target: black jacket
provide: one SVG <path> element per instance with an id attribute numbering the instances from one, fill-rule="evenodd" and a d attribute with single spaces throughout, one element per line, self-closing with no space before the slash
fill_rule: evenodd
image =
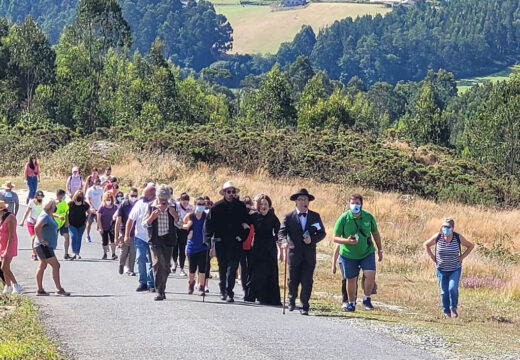
<path id="1" fill-rule="evenodd" d="M 315 254 L 316 246 L 317 243 L 325 238 L 326 234 L 320 215 L 316 212 L 309 210 L 307 215 L 306 230 L 310 232 L 311 244 L 305 244 L 303 238 L 304 230 L 302 229 L 298 214 L 295 209 L 284 216 L 278 235 L 278 239 L 283 242 L 288 241 L 289 252 L 297 256 L 302 255 L 309 252 Z"/>
<path id="2" fill-rule="evenodd" d="M 175 221 L 174 217 L 170 214 L 169 210 L 167 210 L 169 222 L 169 227 L 168 236 L 160 238 L 158 235 L 158 219 L 156 219 L 152 222 L 150 227 L 148 227 L 148 243 L 152 245 L 161 245 L 173 247 L 177 244 L 177 229 L 175 226 Z M 148 214 L 150 214 L 157 208 L 150 205 Z"/>
<path id="3" fill-rule="evenodd" d="M 223 199 L 214 204 L 208 213 L 204 227 L 204 243 L 209 244 L 213 238 L 217 241 L 221 241 L 225 243 L 237 243 L 236 237 L 239 236 L 243 242 L 250 231 L 243 229 L 242 223 L 251 224 L 249 213 L 244 203 L 235 199 L 230 202 Z"/>

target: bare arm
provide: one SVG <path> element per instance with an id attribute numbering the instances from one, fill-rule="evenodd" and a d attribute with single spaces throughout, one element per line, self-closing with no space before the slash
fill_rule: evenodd
<path id="1" fill-rule="evenodd" d="M 42 235 L 42 231 L 44 224 L 42 220 L 38 220 L 38 221 L 35 226 L 34 231 L 35 229 L 35 234 L 41 244 L 46 246 L 47 244 L 48 246 L 48 242 L 43 239 Z"/>
<path id="2" fill-rule="evenodd" d="M 23 216 L 21 222 L 20 220 L 19 226 L 23 226 L 23 223 L 24 225 L 26 218 L 27 220 L 27 217 L 31 210 L 28 206 Z"/>
<path id="3" fill-rule="evenodd" d="M 16 218 L 13 216 L 9 216 L 5 221 L 7 222 L 8 236 L 7 245 L 3 256 L 5 256 L 9 254 L 14 239 L 14 235 L 16 231 Z M 1 258 L 2 254 L 0 254 Z"/>
<path id="4" fill-rule="evenodd" d="M 438 234 L 434 234 L 433 236 L 426 241 L 423 245 L 424 246 L 427 253 L 432 260 L 433 261 L 435 262 L 435 253 L 434 255 L 431 249 L 431 246 L 435 245 Z"/>
<path id="5" fill-rule="evenodd" d="M 462 246 L 466 247 L 466 249 L 462 255 L 461 254 L 460 258 L 461 263 L 471 252 L 474 248 L 475 244 L 467 240 L 464 236 L 459 234 L 459 238 Z"/>
<path id="6" fill-rule="evenodd" d="M 333 242 L 339 245 L 342 244 L 354 245 L 358 243 L 358 240 L 354 237 L 344 238 L 338 235 L 334 235 L 333 238 Z"/>
<path id="7" fill-rule="evenodd" d="M 332 268 L 332 273 L 335 274 L 337 269 L 337 261 L 339 257 L 340 245 L 341 244 L 337 244 L 333 255 Z"/>
<path id="8" fill-rule="evenodd" d="M 383 259 L 383 252 L 381 238 L 379 231 L 375 231 L 377 232 L 373 232 L 372 235 L 376 244 L 378 251 L 378 261 L 382 261 Z"/>
<path id="9" fill-rule="evenodd" d="M 130 234 L 133 227 L 135 223 L 135 221 L 129 218 L 127 221 L 125 229 L 125 243 L 129 243 L 128 242 L 130 238 Z"/>
<path id="10" fill-rule="evenodd" d="M 122 218 L 121 216 L 117 216 L 115 224 L 115 238 L 116 242 L 119 242 L 119 238 L 120 228 L 122 222 Z"/>

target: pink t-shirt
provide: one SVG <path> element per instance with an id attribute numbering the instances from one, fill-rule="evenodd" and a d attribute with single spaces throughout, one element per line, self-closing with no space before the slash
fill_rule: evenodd
<path id="1" fill-rule="evenodd" d="M 39 172 L 40 174 L 39 164 L 37 163 L 34 164 L 34 170 L 30 168 L 29 163 L 30 162 L 26 163 L 25 172 L 25 176 L 28 177 L 33 177 L 38 176 Z"/>
<path id="2" fill-rule="evenodd" d="M 16 225 L 15 223 L 14 229 L 14 233 L 13 242 L 11 246 L 10 251 L 8 254 L 4 254 L 7 248 L 7 244 L 9 237 L 7 222 L 8 221 L 3 221 L 0 226 L 0 256 L 4 256 L 13 257 L 17 256 L 17 251 L 18 241 L 16 233 Z M 9 217 L 14 215 L 10 214 Z M 1 218 L 0 221 L 1 223 Z"/>

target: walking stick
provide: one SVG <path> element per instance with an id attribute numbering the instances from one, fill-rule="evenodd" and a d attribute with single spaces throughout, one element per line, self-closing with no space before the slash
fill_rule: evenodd
<path id="1" fill-rule="evenodd" d="M 205 302 L 206 286 L 206 281 L 210 268 L 210 258 L 209 253 L 210 255 L 210 249 L 208 249 L 206 253 L 206 262 L 207 262 L 205 271 L 204 275 L 203 290 L 203 302 Z"/>
<path id="2" fill-rule="evenodd" d="M 283 250 L 285 251 L 284 264 L 284 285 L 283 304 L 283 315 L 285 315 L 286 299 L 287 278 L 287 247 Z"/>

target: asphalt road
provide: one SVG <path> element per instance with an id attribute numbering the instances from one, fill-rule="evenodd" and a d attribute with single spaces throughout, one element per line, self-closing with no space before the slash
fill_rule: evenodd
<path id="1" fill-rule="evenodd" d="M 102 253 L 99 233 L 93 232 L 93 243 L 82 242 L 82 260 L 63 261 L 63 241 L 61 237 L 56 252 L 61 264 L 62 286 L 73 294 L 68 298 L 56 296 L 50 268 L 45 273 L 44 288 L 52 294 L 47 297 L 34 297 L 36 289 L 34 275 L 38 262 L 31 260 L 30 241 L 26 228 L 18 227 L 19 245 L 18 257 L 13 260 L 13 270 L 26 295 L 34 299 L 40 308 L 45 325 L 50 335 L 61 343 L 60 348 L 71 359 L 235 359 L 239 358 L 260 359 L 432 359 L 432 354 L 412 347 L 384 335 L 376 334 L 361 326 L 334 318 L 311 316 L 302 316 L 296 311 L 282 315 L 282 309 L 243 303 L 238 295 L 234 304 L 223 303 L 217 295 L 217 283 L 213 280 L 205 304 L 199 295 L 187 295 L 187 279 L 176 275 L 171 275 L 167 285 L 167 300 L 160 302 L 153 301 L 154 293 L 135 293 L 138 278 L 117 274 L 118 261 L 100 260 Z M 236 294 L 240 293 L 240 285 L 236 284 Z"/>

